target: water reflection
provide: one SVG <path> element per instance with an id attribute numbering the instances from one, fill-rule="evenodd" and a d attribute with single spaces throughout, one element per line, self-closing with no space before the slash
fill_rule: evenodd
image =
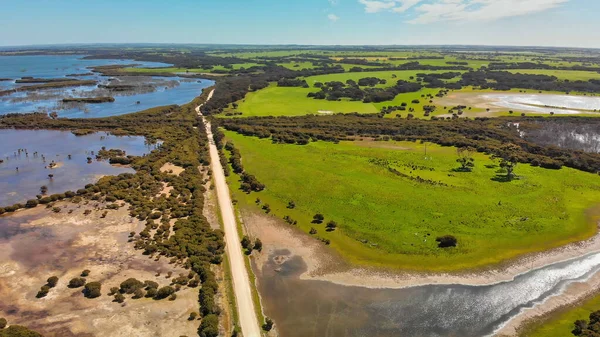
<path id="1" fill-rule="evenodd" d="M 559 263 L 518 276 L 512 281 L 486 286 L 440 285 L 423 286 L 403 289 L 374 289 L 340 286 L 328 282 L 300 280 L 298 276 L 306 269 L 301 257 L 292 257 L 281 265 L 277 265 L 272 255 L 269 263 L 264 267 L 260 276 L 260 290 L 266 305 L 267 314 L 274 318 L 282 337 L 361 336 L 391 337 L 404 336 L 431 336 L 435 337 L 450 336 L 472 337 L 488 335 L 524 308 L 530 307 L 561 291 L 566 284 L 585 279 L 600 270 L 600 254 L 593 254 L 573 260 Z M 287 251 L 278 251 L 276 255 L 288 255 Z"/>
<path id="2" fill-rule="evenodd" d="M 116 175 L 127 172 L 133 172 L 132 168 L 111 166 L 108 162 L 94 160 L 88 165 L 87 157 L 95 158 L 91 151 L 95 153 L 104 146 L 108 149 L 124 149 L 128 155 L 142 155 L 152 150 L 156 145 L 146 144 L 144 137 L 119 137 L 108 135 L 104 132 L 78 137 L 67 131 L 33 130 L 0 130 L 0 162 L 0 206 L 6 206 L 33 198 L 40 193 L 40 187 L 44 185 L 48 188 L 47 194 L 60 193 L 70 190 L 74 191 L 96 181 L 100 177 L 106 175 Z M 51 162 L 55 162 L 58 166 L 53 169 L 49 167 Z M 49 174 L 54 175 L 50 179 Z M 18 149 L 27 149 L 22 151 Z"/>

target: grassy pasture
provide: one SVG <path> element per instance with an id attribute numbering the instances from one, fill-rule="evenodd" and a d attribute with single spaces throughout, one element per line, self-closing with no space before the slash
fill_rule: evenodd
<path id="1" fill-rule="evenodd" d="M 600 201 L 600 182 L 595 175 L 566 168 L 556 171 L 520 165 L 515 170 L 521 179 L 510 182 L 495 181 L 497 164 L 482 153 L 476 155 L 476 167 L 471 173 L 455 172 L 456 149 L 428 144 L 425 157 L 425 144 L 405 142 L 344 142 L 337 144 L 318 142 L 305 146 L 272 144 L 270 140 L 246 137 L 227 131 L 227 136 L 241 152 L 245 168 L 268 187 L 264 192 L 247 195 L 235 188 L 240 185 L 231 177 L 233 194 L 242 204 L 253 205 L 256 197 L 269 204 L 273 214 L 280 218 L 287 215 L 298 221 L 298 226 L 307 232 L 314 226 L 318 231 L 317 236 L 330 239 L 332 247 L 353 263 L 423 271 L 448 271 L 475 268 L 498 263 L 527 253 L 541 251 L 590 237 L 596 232 L 595 217 L 600 211 L 591 211 Z M 459 238 L 459 247 L 445 250 L 436 247 L 435 237 L 448 234 Z M 312 217 L 317 211 L 325 215 L 325 223 L 334 219 L 340 226 L 336 232 L 326 232 L 324 224 L 311 224 Z M 441 183 L 437 185 L 416 181 L 416 177 Z M 401 177 L 390 172 L 390 167 L 412 178 Z M 287 203 L 293 199 L 296 209 L 286 209 Z"/>
<path id="2" fill-rule="evenodd" d="M 238 102 L 238 111 L 243 113 L 242 117 L 255 116 L 287 116 L 311 114 L 316 114 L 320 111 L 372 113 L 378 113 L 383 106 L 399 105 L 404 101 L 416 110 L 415 116 L 422 114 L 422 106 L 430 103 L 420 97 L 424 94 L 436 94 L 440 89 L 424 89 L 415 93 L 399 94 L 393 101 L 378 103 L 363 103 L 359 101 L 352 101 L 348 100 L 336 101 L 318 100 L 306 97 L 308 93 L 319 91 L 313 87 L 316 82 L 340 81 L 344 82 L 350 79 L 357 81 L 362 78 L 369 77 L 376 77 L 387 80 L 387 84 L 377 86 L 382 87 L 391 86 L 398 80 L 407 80 L 411 77 L 424 71 L 386 71 L 378 72 L 342 73 L 308 77 L 306 81 L 312 88 L 300 88 L 278 87 L 274 84 L 265 89 L 247 94 L 245 98 Z M 414 104 L 410 102 L 415 99 L 420 99 L 420 104 Z M 409 112 L 399 112 L 403 117 Z M 398 78 L 392 78 L 394 74 Z M 396 113 L 389 116 L 394 117 Z M 444 113 L 441 110 L 438 114 Z"/>
<path id="3" fill-rule="evenodd" d="M 572 71 L 564 70 L 542 69 L 528 70 L 507 70 L 512 73 L 530 74 L 534 74 L 551 76 L 555 76 L 559 79 L 564 80 L 576 81 L 579 80 L 583 81 L 587 81 L 591 79 L 600 79 L 600 73 L 589 71 Z"/>
<path id="4" fill-rule="evenodd" d="M 571 331 L 573 330 L 575 321 L 581 319 L 589 320 L 589 314 L 600 309 L 600 296 L 595 296 L 581 303 L 574 307 L 567 307 L 561 309 L 542 320 L 530 323 L 518 336 L 527 337 L 567 336 L 572 336 Z"/>
<path id="5" fill-rule="evenodd" d="M 236 110 L 244 114 L 240 117 L 259 116 L 290 116 L 297 115 L 316 114 L 320 111 L 347 112 L 375 113 L 379 110 L 372 104 L 365 104 L 359 101 L 337 101 L 317 100 L 306 97 L 309 92 L 318 91 L 314 88 L 284 87 L 278 87 L 273 84 L 267 88 L 247 94 L 243 100 L 238 102 L 239 106 Z"/>

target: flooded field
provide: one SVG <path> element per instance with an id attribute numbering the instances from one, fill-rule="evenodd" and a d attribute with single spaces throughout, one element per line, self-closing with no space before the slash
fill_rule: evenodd
<path id="1" fill-rule="evenodd" d="M 8 95 L 0 96 L 0 115 L 10 113 L 47 112 L 57 112 L 60 117 L 76 118 L 103 117 L 125 114 L 163 105 L 178 104 L 185 104 L 201 94 L 202 89 L 212 85 L 214 81 L 176 77 L 153 77 L 145 76 L 105 77 L 97 73 L 91 73 L 90 67 L 112 65 L 129 65 L 134 64 L 139 67 L 164 67 L 170 64 L 151 62 L 141 62 L 130 60 L 84 60 L 82 56 L 70 55 L 55 56 L 51 55 L 42 55 L 38 56 L 0 56 L 0 78 L 8 80 L 0 81 L 0 91 L 21 88 L 31 84 L 16 83 L 21 78 L 87 80 L 96 81 L 98 85 L 75 86 L 34 90 L 20 90 Z M 114 97 L 114 102 L 89 104 L 81 103 L 63 103 L 62 98 L 93 98 L 95 97 Z M 127 90 L 111 90 L 104 86 L 123 85 L 132 86 Z"/>
<path id="2" fill-rule="evenodd" d="M 104 175 L 117 175 L 121 173 L 133 172 L 132 168 L 112 166 L 106 161 L 97 161 L 94 154 L 102 148 L 124 150 L 129 155 L 142 155 L 154 149 L 156 145 L 146 144 L 144 137 L 117 137 L 100 132 L 84 136 L 76 136 L 68 131 L 30 130 L 0 130 L 1 145 L 0 150 L 0 180 L 0 205 L 5 206 L 35 198 L 40 192 L 41 186 L 47 186 L 47 194 L 60 193 L 70 190 L 74 191 L 96 181 Z M 56 164 L 55 168 L 50 168 L 52 161 Z M 88 157 L 92 158 L 92 162 L 88 164 Z"/>

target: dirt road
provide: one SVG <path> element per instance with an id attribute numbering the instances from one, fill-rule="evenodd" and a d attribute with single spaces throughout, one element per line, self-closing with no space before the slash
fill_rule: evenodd
<path id="1" fill-rule="evenodd" d="M 222 216 L 225 235 L 226 249 L 229 259 L 233 282 L 233 286 L 241 328 L 244 337 L 261 337 L 261 331 L 257 318 L 252 295 L 251 286 L 246 267 L 236 223 L 234 211 L 231 200 L 229 190 L 219 158 L 218 151 L 214 142 L 210 124 L 203 116 L 203 121 L 205 125 L 209 141 L 209 148 L 211 160 L 211 166 L 218 199 L 219 208 Z M 208 100 L 212 97 L 214 90 L 208 95 Z M 200 106 L 195 109 L 200 115 Z"/>

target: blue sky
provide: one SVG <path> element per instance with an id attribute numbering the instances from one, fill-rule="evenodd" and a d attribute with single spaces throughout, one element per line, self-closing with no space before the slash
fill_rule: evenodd
<path id="1" fill-rule="evenodd" d="M 0 0 L 0 45 L 6 46 L 40 44 L 84 43 L 122 43 L 133 42 L 267 44 L 339 44 L 343 45 L 378 44 L 466 44 L 600 47 L 600 21 L 595 17 L 600 11 L 600 1 L 595 0 L 181 0 Z"/>

